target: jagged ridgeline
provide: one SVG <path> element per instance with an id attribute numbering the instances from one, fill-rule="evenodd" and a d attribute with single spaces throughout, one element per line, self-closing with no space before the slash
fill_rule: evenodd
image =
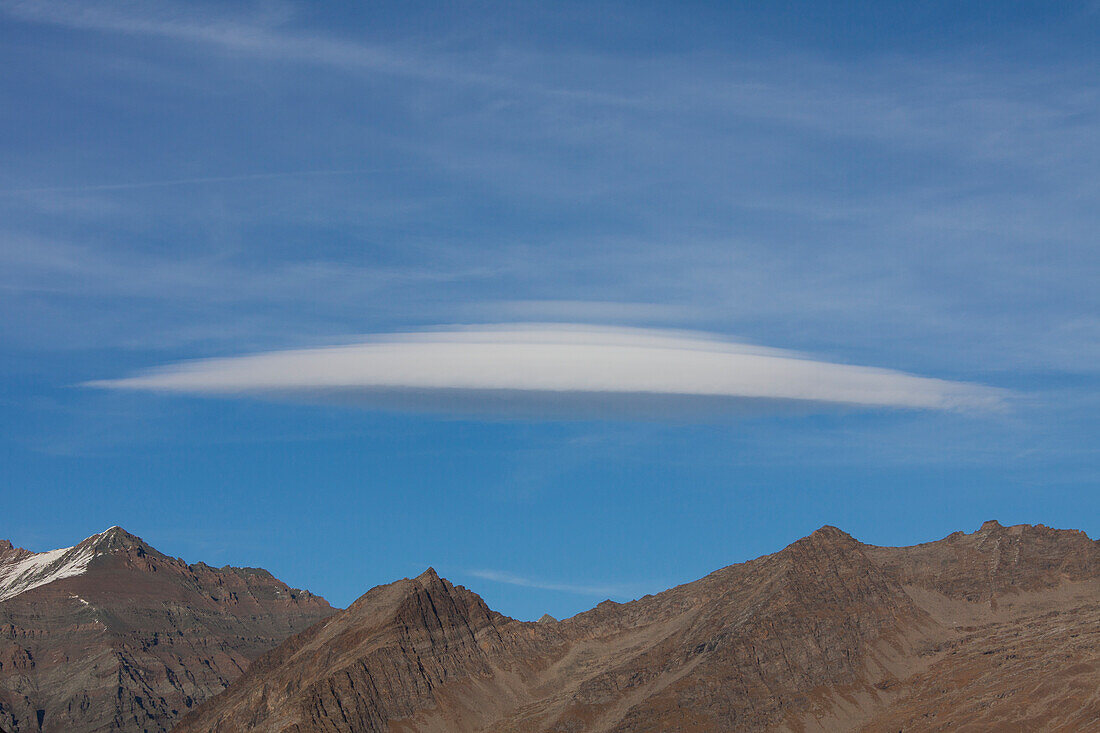
<path id="1" fill-rule="evenodd" d="M 0 731 L 125 731 L 325 733 L 377 731 L 793 731 L 1092 730 L 1100 717 L 1100 546 L 1081 532 L 988 522 L 979 531 L 907 548 L 865 546 L 837 528 L 826 527 L 772 555 L 720 570 L 700 580 L 622 605 L 608 601 L 569 619 L 519 622 L 493 611 L 474 593 L 431 571 L 372 589 L 344 611 L 335 612 L 320 598 L 288 587 L 263 570 L 185 564 L 115 527 L 68 549 L 35 554 L 0 543 Z"/>
<path id="2" fill-rule="evenodd" d="M 867 546 L 828 526 L 772 555 L 725 568 L 698 581 L 623 605 L 608 601 L 570 619 L 521 623 L 490 610 L 478 596 L 437 576 L 434 571 L 373 589 L 348 608 L 290 639 L 252 665 L 240 680 L 187 716 L 176 730 L 180 733 L 426 731 L 793 731 L 1098 730 L 1100 721 L 1100 548 L 1082 532 L 989 523 L 973 534 L 956 533 L 938 542 L 903 548 Z"/>

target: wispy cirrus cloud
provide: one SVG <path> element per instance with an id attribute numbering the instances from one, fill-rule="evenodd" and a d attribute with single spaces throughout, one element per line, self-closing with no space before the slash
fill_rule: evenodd
<path id="1" fill-rule="evenodd" d="M 121 191 L 221 183 L 241 183 L 324 176 L 345 176 L 375 173 L 388 173 L 398 169 L 390 168 L 368 169 L 282 171 L 224 176 L 211 176 L 111 183 L 92 183 L 76 186 L 63 186 L 0 190 L 0 196 L 11 196 L 42 193 L 71 193 Z"/>
<path id="2" fill-rule="evenodd" d="M 1095 93 L 1082 78 L 1072 94 L 1050 95 L 1049 88 L 1056 77 L 1045 69 L 1015 74 L 1010 84 L 978 64 L 959 70 L 955 61 L 889 57 L 868 70 L 792 52 L 786 53 L 785 64 L 801 70 L 795 78 L 775 73 L 775 63 L 759 63 L 750 58 L 725 59 L 721 73 L 700 73 L 700 66 L 714 67 L 714 59 L 683 53 L 625 60 L 609 55 L 553 53 L 504 46 L 489 56 L 447 51 L 444 43 L 425 47 L 408 41 L 390 43 L 307 28 L 294 4 L 279 5 L 254 13 L 234 13 L 215 6 L 204 9 L 161 3 L 0 0 L 0 12 L 19 21 L 73 30 L 165 39 L 189 45 L 199 52 L 214 48 L 234 57 L 308 65 L 449 84 L 469 85 L 541 100 L 529 107 L 542 121 L 530 129 L 565 142 L 601 133 L 586 117 L 591 108 L 619 108 L 647 122 L 646 129 L 628 131 L 627 140 L 657 133 L 659 115 L 692 112 L 732 121 L 761 120 L 852 139 L 902 141 L 905 146 L 951 147 L 981 158 L 1011 158 L 1031 164 L 1061 163 L 1070 151 L 1091 143 L 1082 117 L 1096 105 Z M 625 132 L 618 124 L 602 130 L 612 140 Z M 496 113 L 500 99 L 480 100 Z M 1016 144 L 1019 137 L 1027 137 L 1029 146 Z"/>
<path id="3" fill-rule="evenodd" d="M 215 331 L 228 321 L 262 332 L 239 350 L 308 344 L 345 334 L 453 319 L 575 321 L 716 328 L 823 352 L 837 345 L 855 358 L 970 376 L 1013 365 L 1087 369 L 1097 341 L 1065 327 L 1092 304 L 1093 218 L 1097 94 L 1081 71 L 1045 63 L 1022 67 L 957 48 L 948 55 L 891 53 L 869 64 L 815 57 L 805 48 L 778 49 L 778 58 L 716 48 L 625 56 L 607 50 L 498 45 L 488 54 L 448 35 L 430 39 L 368 27 L 332 27 L 304 6 L 278 5 L 254 13 L 215 4 L 0 2 L 0 13 L 94 48 L 105 36 L 117 52 L 144 63 L 105 66 L 113 90 L 135 70 L 161 64 L 194 84 L 181 93 L 202 118 L 212 99 L 252 99 L 254 89 L 322 89 L 334 76 L 339 99 L 352 89 L 364 99 L 388 100 L 388 114 L 351 119 L 342 103 L 324 107 L 306 136 L 266 108 L 248 134 L 267 160 L 281 160 L 287 140 L 309 141 L 307 153 L 274 165 L 288 171 L 391 162 L 400 176 L 256 174 L 256 160 L 191 169 L 158 159 L 163 147 L 119 149 L 104 159 L 138 166 L 99 171 L 71 170 L 72 155 L 51 169 L 39 158 L 9 168 L 0 201 L 12 234 L 71 240 L 88 251 L 91 277 L 7 268 L 0 289 L 61 334 L 9 324 L 21 341 L 107 342 L 117 322 L 127 343 L 163 343 L 170 323 L 190 318 L 187 331 Z M 129 322 L 129 312 L 104 314 L 104 327 L 67 328 L 98 311 L 81 300 L 106 293 L 150 295 L 165 310 L 156 329 Z M 460 275 L 432 288 L 403 287 L 409 250 Z M 188 235 L 187 246 L 161 264 L 148 251 L 168 223 Z M 329 259 L 303 243 L 325 241 L 334 226 L 348 227 L 357 246 Z M 286 339 L 279 324 L 307 316 L 312 339 Z M 166 63 L 147 51 L 161 44 L 192 63 Z M 299 235 L 302 243 L 267 254 L 277 219 L 276 240 Z M 963 274 L 978 287 L 949 285 Z M 72 60 L 54 60 L 66 79 Z M 879 350 L 854 357 L 862 342 Z M 119 234 L 93 236 L 112 224 Z M 521 211 L 518 218 L 483 213 Z"/>
<path id="4" fill-rule="evenodd" d="M 273 397 L 352 404 L 385 409 L 594 417 L 677 416 L 781 409 L 791 406 L 949 410 L 997 409 L 1004 405 L 1004 392 L 980 386 L 911 375 L 897 371 L 819 361 L 794 353 L 733 342 L 705 334 L 644 329 L 524 324 L 381 336 L 353 345 L 281 351 L 176 364 L 129 377 L 88 382 L 90 387 L 196 395 Z"/>
<path id="5" fill-rule="evenodd" d="M 264 57 L 301 60 L 334 65 L 376 69 L 397 73 L 426 74 L 427 67 L 410 63 L 408 56 L 391 54 L 380 46 L 343 42 L 331 37 L 288 33 L 278 30 L 287 13 L 258 15 L 251 17 L 233 17 L 220 13 L 204 13 L 164 3 L 76 3 L 60 1 L 32 2 L 14 0 L 0 4 L 0 10 L 20 20 L 82 30 L 151 36 L 221 48 L 226 51 Z"/>
<path id="6" fill-rule="evenodd" d="M 598 584 L 592 585 L 584 584 L 562 583 L 531 578 L 503 571 L 487 569 L 467 570 L 466 575 L 493 582 L 516 586 L 580 595 L 607 598 L 626 598 L 636 596 L 636 589 L 622 584 Z"/>

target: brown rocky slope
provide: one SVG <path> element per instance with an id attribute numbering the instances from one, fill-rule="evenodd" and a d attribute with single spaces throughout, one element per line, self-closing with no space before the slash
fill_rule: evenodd
<path id="1" fill-rule="evenodd" d="M 424 731 L 813 731 L 1100 730 L 1100 546 L 1079 532 L 987 522 L 980 530 L 911 548 L 864 546 L 837 528 L 826 527 L 775 554 L 722 569 L 700 580 L 625 604 L 607 602 L 565 621 L 518 622 L 491 611 L 478 596 L 439 577 L 432 571 L 369 591 L 352 606 L 292 638 L 256 662 L 241 679 L 183 719 L 177 733 Z"/>
<path id="2" fill-rule="evenodd" d="M 89 733 L 96 731 L 168 731 L 189 708 L 221 690 L 244 671 L 252 659 L 334 611 L 323 599 L 285 585 L 261 569 L 191 565 L 164 555 L 118 527 L 89 538 L 72 548 L 35 554 L 0 541 L 0 730 L 10 733 L 44 732 Z"/>

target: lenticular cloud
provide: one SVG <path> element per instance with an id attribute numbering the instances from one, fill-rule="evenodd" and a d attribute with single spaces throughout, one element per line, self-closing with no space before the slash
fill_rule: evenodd
<path id="1" fill-rule="evenodd" d="M 831 406 L 952 410 L 995 409 L 1003 402 L 998 390 L 882 369 L 819 361 L 798 354 L 742 344 L 699 333 L 564 325 L 513 325 L 378 336 L 350 345 L 272 352 L 175 364 L 126 378 L 90 382 L 87 386 L 202 395 L 250 396 L 340 403 L 382 409 L 549 415 L 697 414 Z"/>

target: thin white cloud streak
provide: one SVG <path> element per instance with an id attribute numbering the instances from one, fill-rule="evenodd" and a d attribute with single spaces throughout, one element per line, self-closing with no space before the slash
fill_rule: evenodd
<path id="1" fill-rule="evenodd" d="M 529 578 L 505 572 L 485 569 L 467 571 L 467 575 L 488 581 L 517 586 L 581 595 L 607 598 L 614 597 L 628 597 L 632 595 L 624 586 L 614 585 L 586 585 L 548 582 Z"/>
<path id="2" fill-rule="evenodd" d="M 455 279 L 478 279 L 494 274 L 493 270 L 460 263 L 451 269 L 437 263 L 408 267 L 355 265 L 335 260 L 276 261 L 264 266 L 242 264 L 223 251 L 199 252 L 186 259 L 144 253 L 123 248 L 105 252 L 103 248 L 35 237 L 13 236 L 0 231 L 0 289 L 31 292 L 52 292 L 80 295 L 145 298 L 170 300 L 187 298 L 208 304 L 217 302 L 317 300 L 317 293 L 357 303 L 365 296 L 386 287 L 442 283 Z"/>
<path id="3" fill-rule="evenodd" d="M 189 11 L 172 4 L 0 0 L 0 12 L 18 20 L 77 30 L 153 37 L 220 49 L 226 53 L 270 61 L 300 63 L 437 82 L 473 85 L 562 102 L 566 107 L 550 117 L 555 135 L 569 128 L 567 108 L 612 107 L 652 113 L 663 111 L 680 115 L 686 110 L 769 121 L 849 137 L 955 146 L 982 157 L 1035 159 L 1040 142 L 1063 162 L 1089 130 L 1074 122 L 1082 104 L 1094 104 L 1095 93 L 1061 94 L 1053 101 L 1040 98 L 1039 92 L 1051 85 L 1049 73 L 1015 74 L 1009 86 L 980 72 L 958 71 L 949 63 L 888 58 L 859 74 L 858 83 L 848 82 L 856 70 L 792 52 L 784 65 L 804 67 L 809 77 L 798 83 L 772 76 L 773 62 L 761 65 L 737 61 L 733 78 L 700 74 L 696 65 L 702 58 L 689 55 L 663 58 L 640 70 L 634 58 L 626 67 L 603 55 L 545 56 L 535 51 L 506 49 L 504 66 L 476 62 L 467 56 L 442 54 L 438 48 L 415 48 L 292 30 L 287 21 L 293 12 L 247 16 Z M 592 67 L 602 67 L 597 77 L 617 80 L 612 89 L 591 85 Z M 558 71 L 553 77 L 538 73 L 549 67 Z M 1021 146 L 1013 139 L 1023 134 L 1029 143 Z M 1014 121 L 1007 131 L 1005 120 Z"/>
<path id="4" fill-rule="evenodd" d="M 634 412 L 662 415 L 784 410 L 790 406 L 819 407 L 898 408 L 959 411 L 1001 409 L 1004 393 L 986 387 L 918 376 L 890 370 L 817 361 L 794 353 L 728 341 L 700 333 L 558 324 L 554 325 L 521 324 L 382 336 L 354 345 L 272 352 L 171 365 L 131 377 L 87 382 L 90 387 L 197 395 L 273 397 L 354 404 L 384 409 L 628 417 Z"/>
<path id="5" fill-rule="evenodd" d="M 462 73 L 406 53 L 396 53 L 380 45 L 346 42 L 335 38 L 282 32 L 270 18 L 236 18 L 179 11 L 179 6 L 147 3 L 131 5 L 54 2 L 17 2 L 0 2 L 0 11 L 25 22 L 39 23 L 72 29 L 158 37 L 176 41 L 215 47 L 227 52 L 277 60 L 290 60 L 404 76 L 458 80 L 464 77 Z M 472 75 L 469 80 L 476 81 L 479 77 Z"/>
<path id="6" fill-rule="evenodd" d="M 391 167 L 391 168 L 289 171 L 223 176 L 213 176 L 130 182 L 107 184 L 93 184 L 0 190 L 0 196 L 42 193 L 58 193 L 133 190 L 214 183 L 229 183 L 329 176 L 341 176 L 377 173 L 390 173 L 408 169 L 408 167 Z"/>

